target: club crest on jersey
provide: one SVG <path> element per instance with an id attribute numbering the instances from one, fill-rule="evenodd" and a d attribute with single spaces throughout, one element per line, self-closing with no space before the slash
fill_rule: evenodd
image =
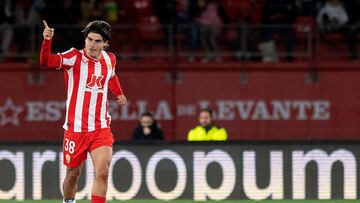
<path id="1" fill-rule="evenodd" d="M 101 82 L 104 77 L 105 76 L 100 75 L 92 74 L 90 82 L 86 85 L 86 89 L 87 88 L 91 90 L 96 89 L 103 89 L 103 87 L 101 83 Z"/>
<path id="2" fill-rule="evenodd" d="M 71 159 L 72 158 L 68 155 L 70 154 L 66 154 L 66 162 L 69 163 Z"/>

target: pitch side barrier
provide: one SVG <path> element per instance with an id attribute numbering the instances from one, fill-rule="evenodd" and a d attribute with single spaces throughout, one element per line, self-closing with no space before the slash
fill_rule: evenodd
<path id="1" fill-rule="evenodd" d="M 266 199 L 292 199 L 296 200 L 307 199 L 358 199 L 359 189 L 359 180 L 360 142 L 326 142 L 227 142 L 205 143 L 169 142 L 137 143 L 124 142 L 115 144 L 113 157 L 110 169 L 109 186 L 107 198 L 112 200 L 151 199 L 169 200 L 182 199 L 204 200 L 247 199 L 259 200 Z M 14 144 L 2 142 L 0 146 L 0 199 L 12 199 L 16 200 L 31 199 L 60 199 L 62 192 L 61 185 L 65 175 L 65 168 L 62 163 L 61 143 L 40 143 Z M 80 181 L 76 198 L 81 199 L 89 199 L 94 172 L 91 162 L 88 156 Z"/>
<path id="2" fill-rule="evenodd" d="M 165 139 L 181 141 L 186 139 L 185 134 L 196 125 L 199 111 L 203 108 L 211 108 L 216 125 L 226 128 L 230 140 L 341 140 L 359 140 L 360 129 L 359 120 L 359 114 L 360 110 L 358 94 L 360 90 L 360 66 L 355 63 L 351 65 L 343 64 L 334 65 L 328 70 L 321 69 L 326 65 L 319 66 L 318 74 L 311 74 L 307 71 L 296 68 L 290 63 L 279 63 L 262 67 L 260 64 L 253 64 L 248 71 L 227 71 L 221 70 L 224 64 L 209 66 L 207 70 L 213 67 L 213 71 L 204 71 L 205 65 L 197 69 L 196 65 L 179 64 L 177 73 L 173 74 L 168 71 L 155 71 L 123 70 L 121 64 L 118 75 L 130 101 L 127 105 L 119 106 L 110 94 L 109 110 L 113 132 L 117 139 L 123 141 L 131 139 L 132 131 L 137 124 L 139 116 L 145 111 L 153 112 L 156 119 L 164 131 Z M 0 136 L 0 141 L 61 141 L 63 136 L 62 126 L 66 115 L 66 107 L 65 103 L 66 93 L 62 71 L 33 72 L 23 71 L 9 71 L 0 72 L 0 81 L 2 85 L 0 100 Z M 304 68 L 305 64 L 297 64 Z M 283 71 L 273 71 L 277 69 Z"/>

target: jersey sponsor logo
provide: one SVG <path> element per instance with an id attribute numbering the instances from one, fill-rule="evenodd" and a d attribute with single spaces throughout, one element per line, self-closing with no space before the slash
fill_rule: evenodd
<path id="1" fill-rule="evenodd" d="M 103 89 L 103 87 L 101 83 L 101 82 L 104 77 L 105 76 L 93 74 L 92 73 L 91 80 L 86 86 L 87 88 L 92 90 L 93 89 Z"/>

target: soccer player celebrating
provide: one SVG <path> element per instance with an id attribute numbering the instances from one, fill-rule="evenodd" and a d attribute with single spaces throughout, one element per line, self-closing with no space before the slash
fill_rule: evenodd
<path id="1" fill-rule="evenodd" d="M 123 93 L 119 80 L 115 73 L 116 58 L 114 54 L 109 52 L 104 51 L 109 45 L 111 27 L 107 22 L 101 21 L 94 21 L 89 23 L 83 31 L 85 39 L 85 48 L 81 50 L 72 48 L 65 52 L 57 54 L 51 54 L 51 44 L 54 33 L 54 28 L 50 28 L 44 20 L 43 22 L 45 27 L 43 33 L 44 40 L 43 41 L 40 56 L 40 64 L 50 68 L 63 69 L 65 77 L 65 82 L 67 90 L 66 112 L 65 124 L 62 126 L 65 130 L 63 146 L 64 163 L 67 167 L 65 179 L 63 183 L 64 203 L 74 203 L 77 186 L 83 163 L 87 156 L 87 152 L 89 152 L 95 169 L 95 178 L 91 193 L 91 203 L 103 203 L 106 201 L 107 184 L 110 162 L 112 157 L 112 146 L 114 139 L 110 129 L 110 116 L 108 112 L 108 88 L 115 95 L 119 104 L 126 104 L 127 100 Z"/>

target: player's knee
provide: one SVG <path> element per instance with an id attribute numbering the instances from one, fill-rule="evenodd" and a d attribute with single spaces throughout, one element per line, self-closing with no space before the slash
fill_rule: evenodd
<path id="1" fill-rule="evenodd" d="M 103 169 L 96 170 L 96 174 L 95 174 L 97 178 L 101 179 L 105 181 L 107 181 L 109 174 L 109 169 L 107 168 L 101 168 Z"/>
<path id="2" fill-rule="evenodd" d="M 67 178 L 71 181 L 77 181 L 79 178 L 81 174 L 81 171 L 78 169 L 71 170 L 71 168 L 67 174 Z"/>

